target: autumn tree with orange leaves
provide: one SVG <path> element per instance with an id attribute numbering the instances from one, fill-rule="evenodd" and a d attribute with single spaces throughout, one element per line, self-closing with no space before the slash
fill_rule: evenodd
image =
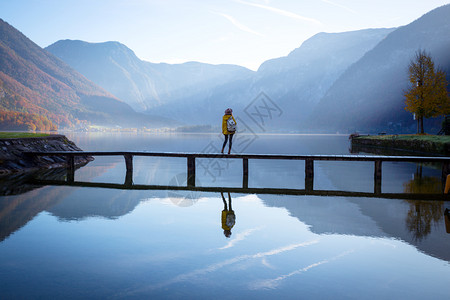
<path id="1" fill-rule="evenodd" d="M 448 84 L 446 80 L 445 72 L 439 68 L 436 69 L 433 61 L 430 55 L 423 50 L 416 51 L 415 58 L 409 63 L 409 80 L 411 84 L 410 88 L 405 92 L 406 102 L 405 110 L 414 114 L 417 121 L 417 133 L 424 134 L 424 129 L 423 118 L 437 117 L 442 115 L 446 115 L 450 113 L 450 99 L 446 88 Z"/>

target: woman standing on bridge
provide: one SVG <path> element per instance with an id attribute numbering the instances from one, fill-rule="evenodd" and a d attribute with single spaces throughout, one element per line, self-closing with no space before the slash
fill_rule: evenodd
<path id="1" fill-rule="evenodd" d="M 224 150 L 227 143 L 229 137 L 229 147 L 228 154 L 230 154 L 232 145 L 232 138 L 236 131 L 236 122 L 232 114 L 232 109 L 228 107 L 225 111 L 225 115 L 223 117 L 222 127 L 222 131 L 225 137 L 225 138 L 221 152 L 222 154 Z"/>

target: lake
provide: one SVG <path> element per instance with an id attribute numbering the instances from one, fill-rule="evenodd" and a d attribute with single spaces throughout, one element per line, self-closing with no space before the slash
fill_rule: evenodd
<path id="1" fill-rule="evenodd" d="M 191 191 L 106 189 L 93 187 L 53 186 L 26 185 L 21 192 L 11 192 L 4 185 L 0 203 L 0 299 L 154 298 L 175 299 L 271 299 L 275 298 L 296 299 L 446 299 L 450 292 L 450 222 L 443 212 L 450 207 L 449 202 L 374 198 L 221 193 Z M 65 135 L 85 151 L 154 151 L 218 153 L 221 147 L 221 136 L 213 134 L 72 133 Z M 350 154 L 348 135 L 269 135 L 253 134 L 236 135 L 233 146 L 235 153 L 296 154 Z M 441 170 L 439 166 L 383 162 L 382 193 L 439 193 L 442 189 Z M 315 162 L 314 189 L 373 192 L 373 162 Z M 304 161 L 249 160 L 249 188 L 304 188 Z M 134 157 L 133 183 L 145 185 L 186 185 L 186 158 Z M 196 186 L 240 187 L 242 183 L 242 164 L 240 160 L 197 159 Z M 125 166 L 123 157 L 97 157 L 94 161 L 76 171 L 75 181 L 124 184 Z M 66 173 L 57 170 L 48 177 L 63 178 Z"/>

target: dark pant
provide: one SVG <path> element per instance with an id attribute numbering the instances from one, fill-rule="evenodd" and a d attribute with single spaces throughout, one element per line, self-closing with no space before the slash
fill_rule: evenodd
<path id="1" fill-rule="evenodd" d="M 229 148 L 230 150 L 232 146 L 232 142 L 233 134 L 225 134 L 224 137 L 225 135 L 225 139 L 224 141 L 222 150 L 223 149 L 224 149 L 227 143 L 228 139 L 229 136 Z"/>

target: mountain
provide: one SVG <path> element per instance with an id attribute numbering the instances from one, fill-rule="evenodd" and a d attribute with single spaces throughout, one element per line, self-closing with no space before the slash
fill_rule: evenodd
<path id="1" fill-rule="evenodd" d="M 252 71 L 242 67 L 233 65 L 216 65 L 194 62 L 190 62 L 182 64 L 168 64 L 164 63 L 156 64 L 140 60 L 131 50 L 121 43 L 115 42 L 91 43 L 75 40 L 61 40 L 47 47 L 46 49 L 67 63 L 86 77 L 107 90 L 130 105 L 137 111 L 144 112 L 156 107 L 170 103 L 175 106 L 186 98 L 204 91 L 213 89 L 218 85 L 234 80 L 252 75 Z"/>
<path id="2" fill-rule="evenodd" d="M 288 56 L 270 60 L 263 63 L 258 70 L 257 77 L 257 84 L 264 86 L 271 86 L 278 87 L 277 93 L 285 93 L 291 89 L 303 90 L 307 87 L 314 85 L 315 92 L 307 92 L 308 98 L 304 98 L 313 103 L 317 102 L 334 81 L 353 63 L 359 60 L 364 54 L 375 46 L 394 29 L 367 29 L 355 31 L 339 33 L 319 33 L 307 40 L 298 48 L 292 51 Z M 282 81 L 285 85 L 281 85 Z"/>
<path id="3" fill-rule="evenodd" d="M 137 111 L 172 119 L 188 125 L 220 125 L 221 116 L 227 107 L 231 106 L 245 128 L 257 131 L 333 132 L 367 131 L 371 132 L 390 131 L 396 132 L 414 130 L 415 123 L 410 114 L 404 110 L 404 91 L 408 84 L 407 68 L 410 60 L 418 49 L 423 49 L 431 53 L 436 63 L 450 74 L 450 30 L 449 26 L 450 4 L 430 12 L 409 25 L 394 29 L 370 29 L 339 33 L 320 33 L 310 38 L 287 56 L 267 61 L 255 72 L 234 65 L 211 65 L 194 62 L 172 65 L 162 63 L 158 64 L 142 61 L 128 47 L 116 42 L 110 42 L 93 44 L 80 41 L 63 40 L 46 48 L 87 77 L 130 105 Z M 266 117 L 272 121 L 270 125 L 255 124 L 260 120 L 263 124 Z M 264 105 L 268 103 L 272 105 L 272 111 Z M 431 121 L 437 129 L 439 122 Z"/>
<path id="4" fill-rule="evenodd" d="M 430 53 L 436 64 L 441 66 L 450 77 L 450 5 L 446 5 L 430 12 L 410 24 L 397 29 L 391 33 L 345 72 L 334 84 L 320 101 L 309 121 L 311 126 L 316 129 L 327 130 L 331 128 L 344 131 L 362 131 L 375 132 L 380 131 L 403 132 L 408 131 L 415 132 L 415 122 L 410 113 L 404 110 L 404 100 L 403 92 L 408 86 L 408 65 L 417 50 L 422 49 Z M 439 122 L 435 122 L 432 130 L 438 131 L 440 127 Z"/>
<path id="5" fill-rule="evenodd" d="M 300 125 L 301 121 L 309 116 L 315 106 L 333 83 L 349 67 L 390 33 L 394 29 L 370 29 L 351 32 L 339 33 L 320 33 L 307 40 L 298 48 L 291 52 L 288 56 L 270 60 L 262 64 L 254 76 L 242 80 L 226 83 L 218 87 L 199 104 L 205 109 L 209 122 L 217 122 L 226 106 L 231 106 L 234 110 L 253 131 L 277 130 L 288 131 L 294 130 L 299 131 L 304 129 Z M 250 115 L 267 115 L 258 99 L 262 92 L 267 102 L 271 102 L 277 106 L 277 111 L 273 111 L 279 118 L 273 117 L 272 124 L 262 127 L 255 124 Z M 192 105 L 188 107 L 178 107 L 173 109 L 187 112 L 188 115 L 192 113 Z"/>
<path id="6" fill-rule="evenodd" d="M 102 125 L 123 125 L 140 122 L 150 124 L 147 116 L 138 115 L 125 103 L 121 101 L 111 94 L 87 79 L 58 58 L 41 48 L 12 26 L 0 19 L 0 127 L 10 129 L 18 128 L 23 129 L 23 122 L 36 119 L 35 124 L 30 123 L 27 129 L 38 129 L 43 120 L 49 120 L 60 127 L 70 127 L 80 123 L 90 123 Z"/>
<path id="7" fill-rule="evenodd" d="M 255 72 L 234 65 L 212 65 L 193 62 L 175 65 L 163 64 L 155 64 L 139 60 L 133 52 L 125 46 L 117 42 L 95 43 L 66 40 L 56 42 L 45 49 L 60 58 L 87 77 L 129 104 L 138 111 L 146 111 L 152 114 L 176 119 L 190 125 L 216 124 L 226 107 L 232 106 L 237 114 L 245 115 L 244 110 L 261 91 L 265 92 L 270 99 L 277 103 L 283 111 L 284 115 L 275 127 L 287 129 L 299 126 L 299 118 L 305 118 L 333 83 L 351 64 L 355 62 L 394 29 L 370 29 L 351 32 L 331 34 L 321 32 L 305 42 L 286 57 L 271 60 L 266 62 Z M 201 107 L 201 117 L 197 117 Z"/>
<path id="8" fill-rule="evenodd" d="M 390 33 L 395 29 L 367 29 L 340 33 L 319 33 L 307 40 L 298 48 L 292 51 L 288 56 L 267 61 L 259 67 L 255 81 L 252 86 L 253 91 L 263 90 L 274 101 L 275 101 L 283 112 L 282 125 L 285 129 L 294 128 L 298 130 L 302 120 L 309 116 L 313 109 L 331 86 L 344 72 L 347 68 L 357 61 L 368 51 L 374 47 Z"/>

